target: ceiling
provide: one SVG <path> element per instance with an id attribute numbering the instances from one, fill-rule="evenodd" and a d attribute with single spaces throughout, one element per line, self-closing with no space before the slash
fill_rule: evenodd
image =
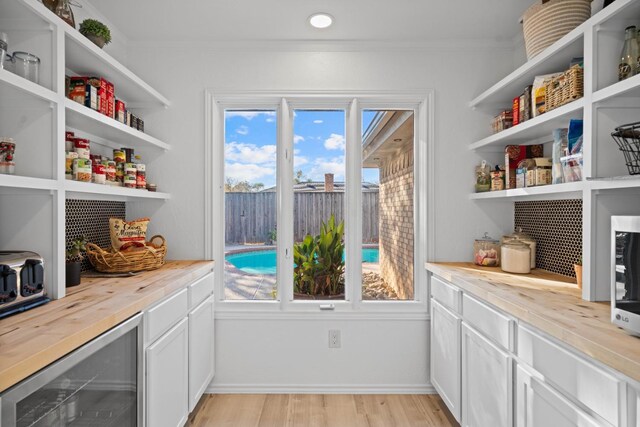
<path id="1" fill-rule="evenodd" d="M 480 39 L 502 42 L 509 41 L 521 31 L 518 19 L 533 0 L 318 0 L 107 0 L 87 0 L 132 41 L 335 41 L 422 42 Z M 306 19 L 315 12 L 326 12 L 334 16 L 335 22 L 331 29 L 321 30 L 311 28 Z"/>

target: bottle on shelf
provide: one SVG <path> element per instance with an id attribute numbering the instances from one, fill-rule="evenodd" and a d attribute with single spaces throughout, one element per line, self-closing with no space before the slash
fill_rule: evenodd
<path id="1" fill-rule="evenodd" d="M 640 52 L 637 36 L 637 30 L 635 26 L 630 26 L 625 29 L 625 39 L 621 55 L 621 59 L 618 66 L 618 78 L 620 82 L 638 73 L 638 63 Z"/>

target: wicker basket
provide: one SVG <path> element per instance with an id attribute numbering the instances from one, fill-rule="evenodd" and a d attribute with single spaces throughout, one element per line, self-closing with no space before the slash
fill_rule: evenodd
<path id="1" fill-rule="evenodd" d="M 524 14 L 522 18 L 527 59 L 531 59 L 588 19 L 591 15 L 591 0 L 551 0 L 545 3 L 539 0 L 535 4 L 530 7 Z"/>
<path id="2" fill-rule="evenodd" d="M 166 241 L 163 236 L 157 235 L 152 237 L 145 247 L 134 250 L 124 251 L 117 251 L 113 249 L 106 251 L 92 243 L 87 243 L 87 254 L 91 263 L 99 272 L 108 273 L 122 273 L 151 270 L 157 269 L 164 265 L 167 248 Z M 153 243 L 156 239 L 161 241 L 160 244 Z"/>
<path id="3" fill-rule="evenodd" d="M 562 74 L 545 82 L 545 111 L 547 112 L 559 107 L 579 98 L 583 97 L 584 89 L 584 70 L 580 65 L 576 64 Z"/>

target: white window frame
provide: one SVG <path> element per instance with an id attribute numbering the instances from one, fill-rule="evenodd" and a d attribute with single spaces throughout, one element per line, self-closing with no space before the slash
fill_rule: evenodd
<path id="1" fill-rule="evenodd" d="M 216 310 L 230 316 L 244 317 L 248 314 L 287 317 L 292 314 L 303 313 L 308 317 L 312 312 L 321 317 L 345 315 L 349 317 L 370 313 L 393 315 L 398 314 L 424 313 L 428 312 L 427 276 L 424 263 L 435 257 L 434 196 L 434 94 L 432 90 L 383 92 L 367 91 L 294 91 L 267 92 L 255 91 L 227 91 L 207 89 L 205 95 L 205 257 L 216 260 Z M 278 296 L 276 300 L 224 300 L 224 111 L 230 109 L 260 109 L 277 111 L 278 124 L 277 161 L 277 191 L 278 229 L 277 254 Z M 345 109 L 347 147 L 345 152 L 346 174 L 345 228 L 346 256 L 345 301 L 305 301 L 293 300 L 293 259 L 291 252 L 293 237 L 293 197 L 289 197 L 293 192 L 293 112 L 297 109 Z M 416 236 L 414 243 L 414 300 L 362 301 L 362 269 L 357 267 L 361 263 L 362 217 L 361 201 L 362 143 L 361 119 L 363 110 L 414 110 L 414 228 Z M 333 308 L 328 311 L 320 309 L 330 304 Z"/>

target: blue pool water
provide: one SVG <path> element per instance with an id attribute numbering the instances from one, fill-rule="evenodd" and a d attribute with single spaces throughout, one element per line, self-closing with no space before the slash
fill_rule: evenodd
<path id="1" fill-rule="evenodd" d="M 243 272 L 251 274 L 276 274 L 276 250 L 266 250 L 264 251 L 255 251 L 231 254 L 225 256 L 225 259 L 235 267 Z M 363 248 L 362 253 L 362 258 L 363 262 L 375 263 L 379 262 L 379 248 Z"/>

